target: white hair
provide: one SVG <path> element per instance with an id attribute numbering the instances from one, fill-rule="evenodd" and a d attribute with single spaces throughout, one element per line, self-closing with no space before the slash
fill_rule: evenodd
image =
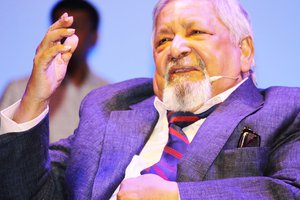
<path id="1" fill-rule="evenodd" d="M 249 17 L 247 12 L 242 6 L 238 0 L 205 0 L 211 2 L 215 9 L 216 13 L 224 24 L 229 30 L 232 41 L 238 44 L 245 38 L 249 36 L 253 38 L 252 29 Z M 155 7 L 153 11 L 153 24 L 152 41 L 152 45 L 153 45 L 156 28 L 156 24 L 157 18 L 160 13 L 165 6 L 169 3 L 175 1 L 180 1 L 178 0 L 159 0 Z M 256 64 L 253 57 L 252 63 L 253 67 Z"/>

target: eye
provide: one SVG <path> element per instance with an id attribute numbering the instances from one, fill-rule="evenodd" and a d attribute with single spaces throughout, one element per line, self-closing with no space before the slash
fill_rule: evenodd
<path id="1" fill-rule="evenodd" d="M 157 46 L 160 46 L 169 41 L 171 41 L 171 39 L 169 38 L 164 38 L 160 40 L 159 40 L 157 44 Z"/>
<path id="2" fill-rule="evenodd" d="M 202 34 L 206 34 L 206 32 L 199 30 L 192 30 L 190 33 L 190 35 L 197 35 Z"/>

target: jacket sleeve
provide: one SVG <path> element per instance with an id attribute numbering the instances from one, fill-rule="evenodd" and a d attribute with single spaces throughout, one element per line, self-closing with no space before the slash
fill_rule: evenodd
<path id="1" fill-rule="evenodd" d="M 68 141 L 63 141 L 59 144 L 52 146 L 53 150 L 48 151 L 49 143 L 48 115 L 39 124 L 28 131 L 16 133 L 8 133 L 0 136 L 0 175 L 1 179 L 0 184 L 0 199 L 66 199 L 68 195 L 65 188 L 64 173 L 69 150 Z M 50 154 L 51 158 L 52 162 L 50 162 Z"/>

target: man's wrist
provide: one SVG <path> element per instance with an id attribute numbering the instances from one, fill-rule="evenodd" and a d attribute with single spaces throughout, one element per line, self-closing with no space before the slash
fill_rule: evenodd
<path id="1" fill-rule="evenodd" d="M 35 126 L 43 120 L 48 113 L 49 111 L 49 106 L 36 118 L 30 121 L 28 121 L 24 123 L 19 124 L 12 120 L 14 116 L 20 105 L 21 100 L 20 100 L 15 103 L 7 108 L 1 111 L 0 112 L 0 119 L 1 123 L 0 128 L 0 135 L 12 132 L 23 132 L 28 130 Z"/>
<path id="2" fill-rule="evenodd" d="M 40 101 L 36 101 L 25 95 L 24 95 L 22 99 L 19 107 L 14 115 L 12 120 L 19 124 L 22 123 L 30 121 L 40 115 L 47 107 L 49 103 L 49 101 L 48 100 Z"/>

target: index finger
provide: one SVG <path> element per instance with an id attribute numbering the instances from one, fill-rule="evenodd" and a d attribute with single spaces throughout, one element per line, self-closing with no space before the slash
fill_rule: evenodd
<path id="1" fill-rule="evenodd" d="M 61 28 L 66 28 L 71 26 L 73 22 L 73 18 L 72 16 L 68 16 L 68 13 L 65 12 L 54 24 L 52 24 L 48 30 L 49 31 L 50 31 Z"/>

